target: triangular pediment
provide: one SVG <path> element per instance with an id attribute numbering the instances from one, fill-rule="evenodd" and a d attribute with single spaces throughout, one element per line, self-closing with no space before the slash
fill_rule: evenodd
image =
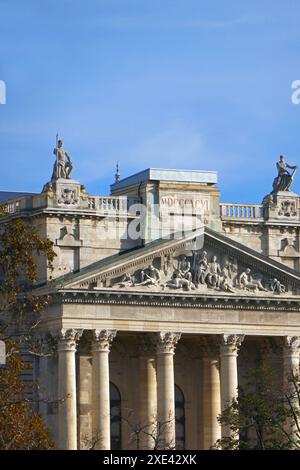
<path id="1" fill-rule="evenodd" d="M 211 229 L 205 228 L 205 230 L 190 233 L 181 238 L 176 233 L 172 239 L 161 239 L 125 253 L 108 257 L 83 269 L 77 273 L 69 275 L 57 281 L 58 289 L 71 290 L 101 290 L 131 292 L 171 292 L 178 293 L 186 292 L 196 295 L 218 293 L 231 296 L 239 295 L 252 296 L 277 296 L 283 297 L 300 294 L 300 274 L 280 263 L 272 260 L 247 247 Z"/>

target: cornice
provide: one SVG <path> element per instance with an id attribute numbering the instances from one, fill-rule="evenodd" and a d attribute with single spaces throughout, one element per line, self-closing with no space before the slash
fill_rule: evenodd
<path id="1" fill-rule="evenodd" d="M 208 294 L 202 295 L 198 295 L 186 293 L 175 293 L 145 292 L 133 292 L 114 290 L 76 290 L 61 290 L 52 295 L 52 303 L 73 304 L 136 305 L 155 307 L 185 308 L 202 309 L 225 310 L 240 310 L 273 311 L 300 312 L 300 298 L 282 298 L 277 297 L 271 298 L 235 296 L 230 297 L 222 295 Z"/>

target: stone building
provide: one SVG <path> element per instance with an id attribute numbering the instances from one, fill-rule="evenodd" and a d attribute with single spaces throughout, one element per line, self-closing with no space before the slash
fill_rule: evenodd
<path id="1" fill-rule="evenodd" d="M 293 176 L 280 161 L 272 192 L 259 204 L 220 204 L 216 172 L 156 169 L 151 168 L 124 179 L 117 174 L 109 196 L 91 196 L 82 184 L 70 178 L 72 167 L 70 159 L 61 142 L 55 150 L 57 158 L 51 180 L 39 194 L 0 193 L 8 218 L 23 217 L 39 230 L 42 236 L 52 240 L 57 254 L 53 273 L 48 270 L 45 258 L 38 258 L 38 292 L 51 298 L 39 327 L 39 335 L 54 338 L 57 345 L 57 354 L 37 358 L 34 364 L 34 374 L 40 383 L 41 410 L 60 449 L 111 448 L 116 449 L 153 448 L 158 422 L 161 442 L 166 446 L 184 449 L 208 449 L 229 430 L 220 428 L 216 417 L 237 393 L 238 383 L 244 381 L 247 368 L 265 360 L 277 370 L 279 387 L 283 387 L 285 375 L 299 366 L 300 300 L 300 197 L 289 190 Z M 133 434 L 138 425 L 147 432 Z"/>

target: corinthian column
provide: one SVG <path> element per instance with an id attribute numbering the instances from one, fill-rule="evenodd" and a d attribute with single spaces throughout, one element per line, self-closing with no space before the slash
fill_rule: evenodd
<path id="1" fill-rule="evenodd" d="M 244 339 L 244 335 L 239 335 L 234 334 L 230 335 L 223 335 L 221 339 L 220 353 L 221 365 L 221 395 L 222 411 L 231 404 L 233 399 L 237 398 L 238 392 L 238 375 L 237 362 L 238 350 L 241 344 Z M 229 426 L 223 426 L 222 431 L 222 437 L 230 437 L 232 433 Z"/>
<path id="2" fill-rule="evenodd" d="M 139 372 L 138 376 L 139 380 L 139 395 L 138 414 L 139 424 L 145 429 L 146 433 L 141 433 L 140 449 L 153 449 L 155 443 L 151 435 L 154 435 L 157 415 L 157 391 L 156 368 L 155 345 L 150 334 L 145 334 L 140 336 L 138 341 L 139 361 Z"/>
<path id="3" fill-rule="evenodd" d="M 174 363 L 173 358 L 175 351 L 175 347 L 181 336 L 181 333 L 166 332 L 168 333 L 158 333 L 157 350 L 157 389 L 158 415 L 157 417 L 160 436 L 163 449 L 175 447 L 175 414 L 174 371 Z"/>
<path id="4" fill-rule="evenodd" d="M 110 417 L 109 366 L 109 353 L 111 344 L 116 334 L 116 330 L 94 330 L 93 335 L 93 346 L 92 351 L 93 357 L 92 372 L 93 414 L 92 418 L 93 438 L 96 442 L 95 449 L 104 450 L 110 450 Z"/>
<path id="5" fill-rule="evenodd" d="M 66 329 L 68 330 L 62 329 L 57 337 L 58 341 L 58 419 L 59 423 L 58 440 L 59 449 L 70 450 L 77 450 L 77 420 L 76 397 L 76 368 L 75 361 L 76 343 L 80 338 L 83 330 Z"/>
<path id="6" fill-rule="evenodd" d="M 215 444 L 217 440 L 221 438 L 221 427 L 217 419 L 221 412 L 220 378 L 219 344 L 214 338 L 200 337 L 198 340 L 198 344 L 202 353 L 202 395 L 202 419 L 203 449 L 209 449 Z"/>

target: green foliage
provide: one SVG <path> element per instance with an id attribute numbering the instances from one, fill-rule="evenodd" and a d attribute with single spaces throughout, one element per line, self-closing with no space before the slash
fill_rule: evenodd
<path id="1" fill-rule="evenodd" d="M 218 419 L 221 424 L 229 427 L 232 435 L 221 439 L 216 442 L 216 448 L 227 450 L 248 450 L 252 449 L 267 450 L 277 450 L 300 449 L 300 440 L 299 425 L 300 421 L 299 384 L 298 376 L 287 377 L 288 387 L 286 391 L 281 391 L 275 379 L 273 370 L 265 365 L 250 370 L 245 385 L 238 388 L 238 399 L 234 399 L 229 407 L 225 409 Z"/>

